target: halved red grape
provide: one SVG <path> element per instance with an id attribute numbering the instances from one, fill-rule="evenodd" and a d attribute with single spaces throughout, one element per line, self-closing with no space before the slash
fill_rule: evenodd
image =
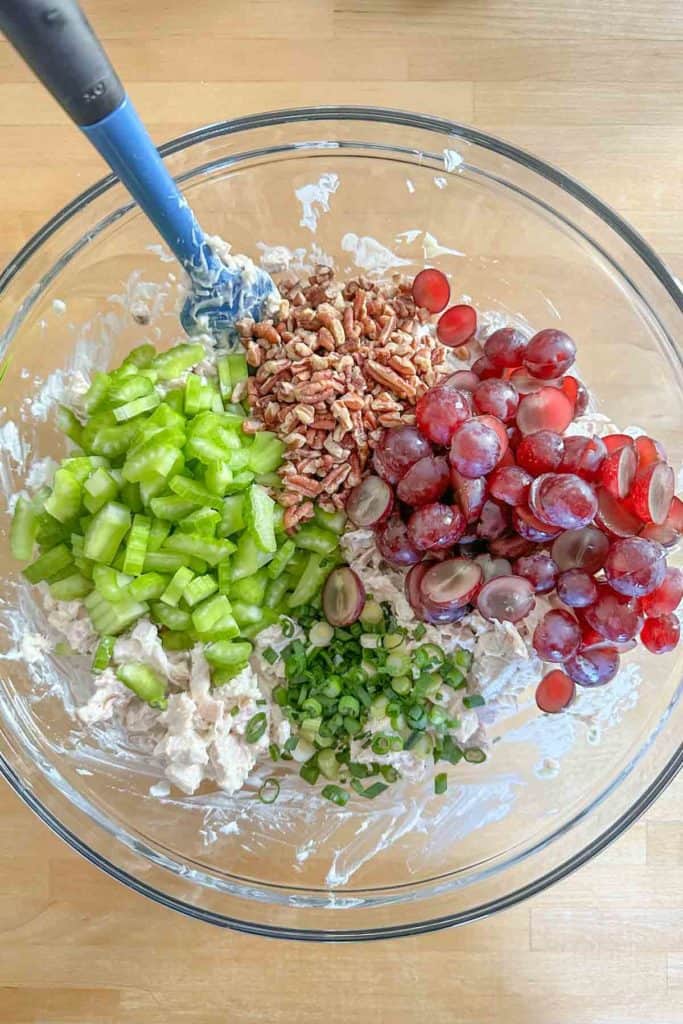
<path id="1" fill-rule="evenodd" d="M 568 529 L 578 529 L 589 524 L 594 518 L 598 508 L 598 503 L 595 491 L 591 485 L 575 474 L 555 474 L 549 473 L 537 478 L 531 486 L 529 496 L 529 507 L 538 518 L 552 526 Z"/>
<path id="2" fill-rule="evenodd" d="M 572 703 L 575 695 L 575 684 L 564 671 L 557 669 L 547 673 L 537 686 L 535 697 L 537 705 L 541 711 L 548 713 L 559 713 Z"/>
<path id="3" fill-rule="evenodd" d="M 574 419 L 582 415 L 586 410 L 589 400 L 589 394 L 583 383 L 573 376 L 563 376 L 558 383 L 572 405 L 574 410 Z"/>
<path id="4" fill-rule="evenodd" d="M 610 454 L 626 446 L 634 447 L 633 439 L 629 435 L 621 434 L 610 434 L 602 437 L 602 441 Z"/>
<path id="5" fill-rule="evenodd" d="M 494 540 L 489 543 L 489 550 L 490 554 L 496 557 L 511 559 L 516 559 L 532 552 L 533 548 L 533 544 L 520 535 L 514 536 L 502 537 Z"/>
<path id="6" fill-rule="evenodd" d="M 585 687 L 601 686 L 610 682 L 616 675 L 619 669 L 619 653 L 615 647 L 604 642 L 600 645 L 587 649 L 583 648 L 565 663 L 565 671 L 574 682 Z"/>
<path id="7" fill-rule="evenodd" d="M 473 395 L 474 408 L 480 414 L 489 414 L 496 417 L 504 422 L 508 422 L 514 418 L 519 402 L 519 396 L 514 387 L 505 381 L 494 379 L 490 379 L 480 383 Z"/>
<path id="8" fill-rule="evenodd" d="M 667 462 L 666 453 L 662 445 L 647 435 L 641 435 L 636 438 L 634 442 L 637 459 L 637 468 L 639 472 L 656 462 L 660 461 Z"/>
<path id="9" fill-rule="evenodd" d="M 525 395 L 520 401 L 517 414 L 517 425 L 523 434 L 529 434 L 546 429 L 563 434 L 573 419 L 573 408 L 566 396 L 560 389 L 550 386 L 545 386 L 539 390 Z"/>
<path id="10" fill-rule="evenodd" d="M 412 566 L 406 575 L 404 585 L 406 597 L 416 615 L 420 618 L 422 618 L 423 607 L 420 588 L 422 578 L 432 563 L 426 561 L 422 561 Z"/>
<path id="11" fill-rule="evenodd" d="M 683 532 L 683 502 L 679 497 L 674 496 L 667 516 L 664 525 L 673 529 L 679 534 Z"/>
<path id="12" fill-rule="evenodd" d="M 416 509 L 409 518 L 407 524 L 408 536 L 413 546 L 419 550 L 442 549 L 452 547 L 465 532 L 466 522 L 464 515 L 457 506 L 451 506 L 440 503 L 431 503 Z"/>
<path id="13" fill-rule="evenodd" d="M 542 379 L 554 379 L 563 375 L 575 361 L 576 347 L 572 339 L 562 331 L 551 329 L 545 329 L 534 335 L 528 342 L 524 356 L 524 366 L 535 377 Z"/>
<path id="14" fill-rule="evenodd" d="M 654 591 L 665 580 L 666 562 L 663 549 L 653 542 L 637 537 L 617 539 L 610 547 L 604 566 L 606 578 L 613 589 L 622 594 L 641 597 Z"/>
<path id="15" fill-rule="evenodd" d="M 416 507 L 438 501 L 447 489 L 450 482 L 450 474 L 447 461 L 444 457 L 428 456 L 415 463 L 399 481 L 396 492 L 399 499 L 412 507 Z"/>
<path id="16" fill-rule="evenodd" d="M 474 561 L 482 568 L 484 582 L 501 575 L 508 576 L 512 574 L 512 566 L 508 559 L 504 558 L 493 558 L 488 554 L 482 554 L 475 557 Z"/>
<path id="17" fill-rule="evenodd" d="M 451 484 L 455 498 L 465 517 L 467 522 L 471 523 L 477 520 L 486 500 L 487 492 L 487 481 L 485 477 L 468 478 L 463 476 L 451 465 Z"/>
<path id="18" fill-rule="evenodd" d="M 680 638 L 680 624 L 678 618 L 673 614 L 666 614 L 659 617 L 647 618 L 639 635 L 644 645 L 651 653 L 658 654 L 667 653 L 676 647 Z"/>
<path id="19" fill-rule="evenodd" d="M 527 499 L 532 477 L 525 469 L 515 465 L 500 466 L 489 476 L 489 489 L 492 496 L 498 500 L 513 506 L 524 504 Z"/>
<path id="20" fill-rule="evenodd" d="M 553 381 L 543 381 L 536 378 L 531 375 L 526 368 L 522 366 L 512 371 L 509 378 L 510 382 L 521 396 L 537 392 L 542 389 L 549 386 L 554 387 L 558 387 L 558 383 Z"/>
<path id="21" fill-rule="evenodd" d="M 477 374 L 470 370 L 459 370 L 448 376 L 444 381 L 440 382 L 439 387 L 444 387 L 453 388 L 471 393 L 473 393 L 479 385 L 481 381 Z"/>
<path id="22" fill-rule="evenodd" d="M 504 449 L 497 431 L 480 417 L 476 417 L 462 424 L 453 435 L 449 457 L 451 465 L 463 476 L 470 478 L 485 476 L 498 464 L 503 453 Z"/>
<path id="23" fill-rule="evenodd" d="M 471 369 L 478 377 L 481 381 L 500 376 L 500 371 L 486 356 L 482 356 L 473 363 Z"/>
<path id="24" fill-rule="evenodd" d="M 434 268 L 427 268 L 416 275 L 412 287 L 412 295 L 416 305 L 426 309 L 433 314 L 441 312 L 447 306 L 450 296 L 450 285 L 445 275 L 440 271 Z"/>
<path id="25" fill-rule="evenodd" d="M 478 592 L 483 578 L 482 568 L 473 561 L 461 558 L 451 558 L 430 567 L 421 579 L 420 586 L 420 596 L 427 609 L 440 609 L 461 607 L 470 603 Z"/>
<path id="26" fill-rule="evenodd" d="M 555 539 L 561 531 L 560 528 L 554 528 L 538 519 L 527 506 L 518 506 L 513 510 L 512 523 L 513 529 L 524 539 L 533 543 L 544 544 Z"/>
<path id="27" fill-rule="evenodd" d="M 529 581 L 521 577 L 512 575 L 495 577 L 484 584 L 479 592 L 476 602 L 477 609 L 483 617 L 490 621 L 507 621 L 516 622 L 526 617 L 535 606 L 534 591 Z"/>
<path id="28" fill-rule="evenodd" d="M 437 323 L 436 331 L 438 339 L 446 346 L 456 348 L 469 341 L 476 331 L 477 323 L 476 311 L 471 305 L 459 304 L 450 307 L 442 314 Z"/>
<path id="29" fill-rule="evenodd" d="M 413 565 L 421 560 L 422 555 L 412 544 L 409 538 L 406 525 L 399 516 L 394 515 L 386 523 L 381 525 L 377 531 L 375 536 L 378 549 L 385 560 L 396 566 L 406 566 Z"/>
<path id="30" fill-rule="evenodd" d="M 491 500 L 487 500 L 482 508 L 477 526 L 477 534 L 480 538 L 485 539 L 492 540 L 502 536 L 506 533 L 509 527 L 509 511 L 505 508 Z"/>
<path id="31" fill-rule="evenodd" d="M 350 519 L 358 527 L 374 527 L 388 518 L 393 508 L 394 498 L 392 489 L 384 480 L 376 476 L 368 476 L 349 493 L 346 503 L 346 511 Z"/>
<path id="32" fill-rule="evenodd" d="M 361 580 L 353 570 L 346 566 L 342 566 L 332 570 L 323 586 L 322 599 L 323 611 L 328 622 L 335 627 L 341 627 L 351 625 L 359 618 L 365 602 L 365 591 Z"/>
<path id="33" fill-rule="evenodd" d="M 593 526 L 587 526 L 581 529 L 570 530 L 563 533 L 554 541 L 551 551 L 552 556 L 561 571 L 573 569 L 582 569 L 591 574 L 595 573 L 603 567 L 609 547 L 609 541 L 602 531 Z"/>
<path id="34" fill-rule="evenodd" d="M 451 387 L 440 386 L 429 389 L 419 400 L 416 407 L 416 422 L 421 434 L 435 444 L 445 447 L 449 444 L 454 433 L 459 425 L 469 419 L 472 413 L 469 395 Z"/>
<path id="35" fill-rule="evenodd" d="M 643 618 L 638 599 L 619 594 L 606 584 L 598 584 L 598 596 L 594 604 L 583 610 L 583 614 L 587 623 L 607 640 L 617 644 L 634 638 L 642 628 Z"/>
<path id="36" fill-rule="evenodd" d="M 500 441 L 502 450 L 501 461 L 509 449 L 509 438 L 506 426 L 498 417 L 488 414 L 484 414 L 477 417 L 479 422 L 489 427 L 496 432 Z"/>
<path id="37" fill-rule="evenodd" d="M 609 535 L 615 537 L 623 537 L 632 536 L 639 533 L 643 523 L 624 503 L 617 500 L 604 488 L 598 487 L 597 491 L 598 503 L 598 510 L 595 517 L 595 521 L 600 528 Z"/>
<path id="38" fill-rule="evenodd" d="M 662 581 L 656 589 L 643 597 L 641 604 L 643 612 L 649 617 L 656 617 L 672 613 L 678 606 L 683 598 L 683 571 L 676 567 L 667 567 Z"/>
<path id="39" fill-rule="evenodd" d="M 582 608 L 589 606 L 596 600 L 598 593 L 597 585 L 592 575 L 581 569 L 570 569 L 558 575 L 557 584 L 557 594 L 561 601 L 569 607 Z"/>
<path id="40" fill-rule="evenodd" d="M 616 498 L 620 500 L 624 499 L 629 492 L 635 476 L 637 461 L 635 451 L 632 447 L 627 445 L 607 455 L 601 465 L 599 476 L 601 484 Z"/>
<path id="41" fill-rule="evenodd" d="M 525 555 L 517 559 L 514 563 L 514 573 L 529 580 L 536 593 L 548 593 L 554 589 L 559 571 L 556 563 L 547 553 L 541 552 Z"/>
<path id="42" fill-rule="evenodd" d="M 667 548 L 674 546 L 677 542 L 679 538 L 679 534 L 672 528 L 667 526 L 666 524 L 658 525 L 652 523 L 644 525 L 640 531 L 639 535 L 645 539 L 651 540 Z"/>
<path id="43" fill-rule="evenodd" d="M 673 469 L 667 464 L 663 462 L 656 462 L 648 466 L 635 477 L 629 496 L 629 503 L 631 507 L 641 520 L 661 525 L 665 522 L 670 511 L 674 495 L 675 481 Z"/>
<path id="44" fill-rule="evenodd" d="M 516 449 L 516 462 L 533 476 L 556 471 L 560 467 L 565 453 L 565 442 L 561 435 L 551 430 L 539 430 L 522 438 Z"/>
<path id="45" fill-rule="evenodd" d="M 411 425 L 403 425 L 384 430 L 373 453 L 373 464 L 376 471 L 381 478 L 393 485 L 397 484 L 410 467 L 422 458 L 432 454 L 432 448 L 430 444 L 420 433 L 417 428 Z"/>
<path id="46" fill-rule="evenodd" d="M 521 367 L 527 344 L 527 340 L 522 332 L 512 327 L 497 329 L 487 338 L 484 344 L 484 354 L 495 367 L 500 369 Z"/>
<path id="47" fill-rule="evenodd" d="M 608 454 L 602 439 L 598 437 L 571 436 L 564 438 L 564 455 L 559 467 L 559 471 L 573 473 L 590 482 L 594 482 L 598 479 L 601 467 Z"/>
<path id="48" fill-rule="evenodd" d="M 561 609 L 553 609 L 545 614 L 536 627 L 533 636 L 533 646 L 539 656 L 542 660 L 554 662 L 563 662 L 570 658 L 578 651 L 581 640 L 581 631 L 578 623 L 570 613 Z"/>

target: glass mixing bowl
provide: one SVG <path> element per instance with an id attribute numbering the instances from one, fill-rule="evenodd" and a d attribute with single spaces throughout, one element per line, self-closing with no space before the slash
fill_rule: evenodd
<path id="1" fill-rule="evenodd" d="M 638 649 L 625 656 L 622 675 L 608 688 L 582 691 L 571 711 L 551 718 L 538 715 L 530 692 L 494 726 L 495 754 L 484 765 L 458 765 L 446 799 L 434 799 L 431 784 L 398 786 L 375 803 L 337 808 L 295 779 L 284 784 L 279 802 L 268 807 L 253 798 L 259 781 L 234 797 L 212 792 L 190 797 L 149 795 L 160 771 L 130 740 L 84 733 L 71 714 L 87 683 L 87 668 L 80 660 L 34 649 L 32 635 L 44 628 L 43 614 L 8 553 L 6 516 L 2 539 L 0 711 L 3 774 L 21 797 L 54 831 L 95 864 L 141 893 L 202 920 L 263 934 L 320 939 L 370 938 L 424 931 L 477 919 L 536 893 L 596 854 L 642 813 L 673 777 L 681 762 L 683 648 L 658 659 Z M 273 246 L 287 246 L 296 266 L 331 259 L 339 273 L 416 271 L 429 261 L 452 276 L 454 292 L 469 296 L 479 309 L 542 327 L 562 326 L 579 341 L 579 372 L 594 395 L 597 409 L 622 427 L 636 424 L 663 441 L 676 467 L 683 456 L 683 380 L 680 349 L 681 295 L 670 273 L 639 235 L 590 193 L 553 167 L 495 138 L 444 120 L 375 109 L 315 108 L 262 115 L 205 127 L 164 146 L 162 152 L 204 225 L 232 242 L 236 250 L 278 261 Z M 2 357 L 9 360 L 2 386 L 2 484 L 6 496 L 20 488 L 33 458 L 63 452 L 51 419 L 65 370 L 104 368 L 146 337 L 165 343 L 179 335 L 176 315 L 182 275 L 120 185 L 110 177 L 96 184 L 53 218 L 12 261 L 0 281 L 3 314 Z M 136 323 L 129 310 L 149 312 L 151 323 Z"/>

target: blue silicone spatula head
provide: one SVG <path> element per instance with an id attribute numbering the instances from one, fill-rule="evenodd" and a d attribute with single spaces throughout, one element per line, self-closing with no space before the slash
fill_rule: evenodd
<path id="1" fill-rule="evenodd" d="M 260 319 L 278 295 L 274 282 L 262 268 L 251 266 L 247 274 L 236 262 L 224 262 L 212 247 L 189 206 L 165 166 L 104 51 L 76 0 L 2 0 L 0 7 L 0 29 L 107 162 L 160 233 L 189 276 L 191 287 L 181 313 L 182 326 L 190 334 L 203 329 L 218 336 L 233 337 L 235 321 L 247 316 Z"/>

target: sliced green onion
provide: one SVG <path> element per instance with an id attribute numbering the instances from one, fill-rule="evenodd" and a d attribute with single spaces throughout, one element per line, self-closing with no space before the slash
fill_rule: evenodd
<path id="1" fill-rule="evenodd" d="M 447 791 L 448 785 L 448 777 L 446 773 L 439 773 L 434 778 L 434 791 L 436 795 L 442 795 Z"/>
<path id="2" fill-rule="evenodd" d="M 269 777 L 263 783 L 258 792 L 258 797 L 261 802 L 265 804 L 273 804 L 277 799 L 280 792 L 280 783 L 275 777 Z"/>
<path id="3" fill-rule="evenodd" d="M 268 663 L 272 665 L 277 661 L 279 656 L 275 650 L 271 647 L 268 647 L 263 650 L 262 655 L 263 659 Z"/>
<path id="4" fill-rule="evenodd" d="M 486 754 L 481 748 L 470 748 L 465 750 L 464 754 L 464 758 L 467 762 L 474 763 L 483 763 L 486 759 Z"/>
<path id="5" fill-rule="evenodd" d="M 93 672 L 98 673 L 103 671 L 110 663 L 113 652 L 115 641 L 115 636 L 106 635 L 101 637 L 97 647 L 93 658 L 92 667 Z"/>
<path id="6" fill-rule="evenodd" d="M 484 706 L 486 702 L 484 697 L 480 694 L 474 694 L 463 697 L 463 706 L 468 709 Z"/>
<path id="7" fill-rule="evenodd" d="M 246 726 L 245 733 L 245 738 L 247 742 L 252 744 L 257 742 L 261 738 L 265 732 L 267 727 L 267 715 L 263 712 L 259 712 L 250 718 Z"/>
<path id="8" fill-rule="evenodd" d="M 388 784 L 377 781 L 366 788 L 364 788 L 358 779 L 352 779 L 350 784 L 357 794 L 367 799 L 374 799 L 388 789 Z"/>

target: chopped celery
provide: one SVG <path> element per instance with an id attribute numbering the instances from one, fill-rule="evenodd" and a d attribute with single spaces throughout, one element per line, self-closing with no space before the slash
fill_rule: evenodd
<path id="1" fill-rule="evenodd" d="M 95 565 L 93 569 L 93 581 L 97 590 L 108 602 L 115 603 L 128 598 L 128 585 L 132 582 L 132 577 L 106 565 Z"/>
<path id="2" fill-rule="evenodd" d="M 147 552 L 156 552 L 160 549 L 170 532 L 170 524 L 162 519 L 154 518 L 151 522 L 150 531 L 148 539 Z"/>
<path id="3" fill-rule="evenodd" d="M 142 574 L 148 544 L 151 522 L 146 516 L 135 514 L 126 544 L 123 571 L 128 574 L 135 576 Z"/>
<path id="4" fill-rule="evenodd" d="M 194 608 L 191 616 L 194 627 L 199 633 L 208 634 L 223 618 L 231 616 L 232 611 L 230 602 L 225 595 L 215 594 L 204 601 Z"/>
<path id="5" fill-rule="evenodd" d="M 109 502 L 95 514 L 87 529 L 84 539 L 84 556 L 96 562 L 111 564 L 115 557 L 120 544 L 130 527 L 131 521 L 131 514 L 128 508 L 116 502 Z"/>
<path id="6" fill-rule="evenodd" d="M 199 558 L 213 567 L 232 553 L 236 546 L 226 539 L 214 539 L 196 534 L 186 534 L 179 532 L 170 536 L 164 543 L 164 550 Z"/>
<path id="7" fill-rule="evenodd" d="M 254 473 L 246 470 L 241 470 L 233 475 L 233 479 L 227 486 L 225 493 L 230 495 L 245 490 L 254 481 Z"/>
<path id="8" fill-rule="evenodd" d="M 82 425 L 72 410 L 63 405 L 58 408 L 56 421 L 58 429 L 76 444 L 80 445 L 82 433 Z"/>
<path id="9" fill-rule="evenodd" d="M 145 508 L 149 507 L 152 499 L 162 494 L 167 488 L 166 479 L 157 473 L 146 475 L 144 479 L 138 484 L 141 503 Z"/>
<path id="10" fill-rule="evenodd" d="M 178 461 L 183 459 L 179 448 L 157 442 L 156 435 L 149 440 L 129 453 L 123 467 L 123 474 L 125 479 L 132 482 L 139 482 L 145 479 L 159 475 L 167 477 L 176 471 Z"/>
<path id="11" fill-rule="evenodd" d="M 208 489 L 211 493 L 221 496 L 225 494 L 229 486 L 233 480 L 233 471 L 230 465 L 224 461 L 217 460 L 209 462 L 206 468 L 205 475 L 205 482 Z"/>
<path id="12" fill-rule="evenodd" d="M 280 476 L 275 471 L 256 475 L 255 481 L 256 483 L 269 488 L 278 490 L 283 488 L 283 482 Z"/>
<path id="13" fill-rule="evenodd" d="M 132 662 L 119 666 L 116 672 L 117 678 L 141 699 L 152 707 L 162 709 L 167 706 L 166 693 L 166 681 L 158 674 L 142 662 Z"/>
<path id="14" fill-rule="evenodd" d="M 147 419 L 145 423 L 145 430 L 148 431 L 147 437 L 151 437 L 155 429 L 163 429 L 170 428 L 184 432 L 186 424 L 184 416 L 169 404 L 170 395 L 167 396 Z"/>
<path id="15" fill-rule="evenodd" d="M 314 515 L 314 522 L 323 528 L 340 535 L 343 533 L 346 521 L 346 514 L 342 511 L 329 512 L 316 505 Z"/>
<path id="16" fill-rule="evenodd" d="M 148 551 L 146 556 L 143 568 L 144 572 L 156 571 L 165 574 L 172 574 L 178 569 L 187 564 L 188 559 L 179 554 L 158 550 L 160 551 Z"/>
<path id="17" fill-rule="evenodd" d="M 123 365 L 127 365 L 131 364 L 141 369 L 149 367 L 152 363 L 157 353 L 155 346 L 148 342 L 146 342 L 132 349 L 123 361 Z"/>
<path id="18" fill-rule="evenodd" d="M 73 564 L 73 556 L 66 544 L 60 543 L 44 553 L 30 565 L 23 570 L 23 575 L 30 583 L 35 584 L 44 580 L 49 581 L 64 569 Z"/>
<path id="19" fill-rule="evenodd" d="M 294 542 L 297 547 L 322 554 L 329 554 L 338 546 L 339 540 L 338 536 L 330 531 L 318 526 L 313 523 L 307 523 L 298 530 L 294 536 Z"/>
<path id="20" fill-rule="evenodd" d="M 142 511 L 143 507 L 139 484 L 126 481 L 121 488 L 121 503 L 127 506 L 131 512 L 138 513 Z"/>
<path id="21" fill-rule="evenodd" d="M 264 599 L 268 578 L 265 568 L 250 576 L 242 578 L 233 582 L 230 592 L 230 598 L 250 604 L 261 605 Z"/>
<path id="22" fill-rule="evenodd" d="M 220 593 L 223 594 L 228 595 L 232 584 L 231 575 L 231 566 L 229 560 L 224 560 L 218 564 L 217 569 L 218 588 Z"/>
<path id="23" fill-rule="evenodd" d="M 190 437 L 186 445 L 185 450 L 187 458 L 195 458 L 207 465 L 224 460 L 229 459 L 231 454 L 231 448 L 214 438 L 207 438 L 199 436 Z"/>
<path id="24" fill-rule="evenodd" d="M 330 570 L 328 565 L 323 555 L 313 551 L 309 556 L 304 570 L 294 591 L 290 596 L 287 602 L 289 608 L 295 608 L 307 603 L 316 595 L 321 588 Z"/>
<path id="25" fill-rule="evenodd" d="M 114 603 L 109 602 L 95 590 L 85 597 L 84 601 L 94 627 L 98 633 L 103 634 L 117 635 L 122 632 L 134 622 L 147 613 L 149 606 L 143 602 L 135 602 L 127 599 Z"/>
<path id="26" fill-rule="evenodd" d="M 255 637 L 267 627 L 275 624 L 279 621 L 280 615 L 275 611 L 269 608 L 265 608 L 260 609 L 261 613 L 259 620 L 247 625 L 240 627 L 240 637 L 247 639 Z"/>
<path id="27" fill-rule="evenodd" d="M 217 368 L 220 393 L 224 401 L 230 401 L 233 390 L 233 386 L 231 381 L 230 366 L 227 356 L 220 356 L 217 361 Z"/>
<path id="28" fill-rule="evenodd" d="M 156 394 L 153 383 L 147 378 L 134 373 L 121 378 L 113 380 L 109 389 L 108 399 L 112 406 L 122 407 L 139 400 Z M 158 405 L 158 401 L 147 409 L 143 408 L 141 412 L 150 411 Z M 118 411 L 114 409 L 114 416 Z M 125 419 L 130 418 L 126 415 Z"/>
<path id="29" fill-rule="evenodd" d="M 260 568 L 272 560 L 273 554 L 261 551 L 250 532 L 244 531 L 238 538 L 235 552 L 231 562 L 231 573 L 233 581 L 252 575 Z"/>
<path id="30" fill-rule="evenodd" d="M 102 672 L 110 663 L 114 648 L 115 642 L 115 637 L 110 635 L 104 635 L 101 638 L 95 652 L 92 663 L 92 671 L 96 673 Z"/>
<path id="31" fill-rule="evenodd" d="M 76 479 L 83 485 L 88 478 L 97 468 L 108 468 L 109 464 L 108 460 L 101 456 L 86 456 L 69 457 L 61 461 L 61 468 L 69 470 Z"/>
<path id="32" fill-rule="evenodd" d="M 193 344 L 183 343 L 157 355 L 152 364 L 153 368 L 157 370 L 160 381 L 172 380 L 181 376 L 204 358 L 205 354 L 204 348 L 200 343 Z"/>
<path id="33" fill-rule="evenodd" d="M 110 378 L 108 374 L 100 372 L 94 372 L 91 384 L 83 399 L 84 406 L 88 414 L 96 412 L 104 403 L 108 395 L 110 384 Z"/>
<path id="34" fill-rule="evenodd" d="M 224 498 L 223 503 L 222 516 L 220 524 L 217 530 L 218 536 L 229 536 L 244 529 L 245 524 L 243 511 L 244 507 L 244 494 L 237 494 Z"/>
<path id="35" fill-rule="evenodd" d="M 154 516 L 161 520 L 165 520 L 171 522 L 175 522 L 184 519 L 196 509 L 198 502 L 193 502 L 175 495 L 165 495 L 151 499 L 150 506 Z"/>
<path id="36" fill-rule="evenodd" d="M 134 578 L 127 589 L 127 593 L 130 598 L 136 601 L 148 601 L 160 599 L 169 584 L 169 577 L 156 572 L 147 572 Z"/>
<path id="37" fill-rule="evenodd" d="M 106 469 L 100 467 L 95 469 L 85 482 L 83 486 L 83 504 L 90 513 L 96 513 L 102 506 L 116 497 L 118 493 L 118 486 L 114 478 Z"/>
<path id="38" fill-rule="evenodd" d="M 161 597 L 162 602 L 176 608 L 179 603 L 185 589 L 191 582 L 194 578 L 191 570 L 185 566 L 177 570 L 168 585 Z"/>
<path id="39" fill-rule="evenodd" d="M 170 630 L 163 633 L 161 637 L 161 641 L 164 649 L 174 651 L 183 651 L 190 650 L 196 642 L 195 637 L 191 632 L 185 631 L 180 631 Z"/>
<path id="40" fill-rule="evenodd" d="M 254 483 L 246 493 L 244 505 L 244 515 L 247 528 L 251 533 L 259 547 L 265 552 L 274 553 L 277 548 L 274 530 L 274 522 L 273 511 L 275 503 L 264 488 Z"/>
<path id="41" fill-rule="evenodd" d="M 214 687 L 219 687 L 230 682 L 244 670 L 248 662 L 246 660 L 228 667 L 222 668 L 215 668 L 211 674 L 211 682 Z"/>
<path id="42" fill-rule="evenodd" d="M 242 641 L 235 642 L 227 641 L 218 641 L 206 644 L 205 656 L 210 665 L 222 668 L 239 664 L 246 663 L 251 655 L 252 647 L 250 643 Z"/>
<path id="43" fill-rule="evenodd" d="M 195 374 L 190 373 L 185 381 L 184 402 L 184 409 L 186 416 L 193 416 L 200 411 L 202 407 L 201 402 L 201 394 L 203 382 L 201 377 Z"/>
<path id="44" fill-rule="evenodd" d="M 231 601 L 232 607 L 232 612 L 236 622 L 242 628 L 258 624 L 262 621 L 263 615 L 263 609 L 258 605 L 240 601 Z"/>
<path id="45" fill-rule="evenodd" d="M 119 406 L 114 409 L 114 414 L 117 421 L 122 422 L 130 420 L 145 413 L 150 411 L 160 404 L 160 397 L 153 391 L 151 394 L 145 395 Z"/>
<path id="46" fill-rule="evenodd" d="M 113 459 L 124 455 L 129 449 L 133 441 L 137 427 L 133 420 L 119 425 L 103 426 L 96 429 L 89 443 L 90 450 L 94 453 Z"/>
<path id="47" fill-rule="evenodd" d="M 270 580 L 266 589 L 264 600 L 265 607 L 271 609 L 277 608 L 283 600 L 291 585 L 290 579 L 285 573 L 275 578 Z"/>
<path id="48" fill-rule="evenodd" d="M 151 606 L 151 614 L 153 621 L 168 628 L 173 630 L 184 631 L 191 629 L 192 625 L 191 615 L 188 611 L 158 602 Z"/>
<path id="49" fill-rule="evenodd" d="M 277 469 L 281 463 L 284 450 L 284 444 L 278 440 L 275 434 L 265 431 L 260 431 L 254 438 L 250 451 L 249 467 L 256 474 L 268 473 Z"/>
<path id="50" fill-rule="evenodd" d="M 178 527 L 182 532 L 195 532 L 203 535 L 214 536 L 218 525 L 221 520 L 221 513 L 214 509 L 206 507 L 197 510 L 186 517 L 179 522 Z"/>
<path id="51" fill-rule="evenodd" d="M 10 530 L 10 541 L 11 551 L 14 558 L 21 561 L 29 561 L 32 557 L 35 544 L 41 523 L 40 513 L 33 503 L 24 496 L 20 496 L 16 504 Z"/>
<path id="52" fill-rule="evenodd" d="M 183 414 L 184 404 L 184 398 L 183 391 L 178 387 L 167 392 L 164 403 L 170 410 L 179 415 L 180 415 L 183 423 L 185 422 Z"/>
<path id="53" fill-rule="evenodd" d="M 171 491 L 179 497 L 187 501 L 192 501 L 195 505 L 212 507 L 221 510 L 223 506 L 222 498 L 210 492 L 206 487 L 187 477 L 179 475 L 174 475 L 169 482 L 169 487 Z"/>
<path id="54" fill-rule="evenodd" d="M 273 559 L 269 564 L 267 568 L 267 572 L 269 577 L 274 580 L 278 578 L 285 570 L 296 552 L 296 548 L 293 540 L 286 540 L 276 553 Z"/>
<path id="55" fill-rule="evenodd" d="M 183 592 L 183 599 L 188 606 L 192 608 L 216 592 L 218 585 L 213 576 L 209 575 L 202 575 L 194 578 L 187 584 Z"/>
<path id="56" fill-rule="evenodd" d="M 245 355 L 241 353 L 232 353 L 225 357 L 230 378 L 232 388 L 241 381 L 247 379 L 248 375 L 248 367 Z"/>
<path id="57" fill-rule="evenodd" d="M 76 600 L 85 597 L 92 589 L 92 582 L 88 579 L 79 573 L 75 573 L 60 580 L 50 583 L 50 594 L 55 600 L 66 601 Z"/>
<path id="58" fill-rule="evenodd" d="M 78 479 L 68 470 L 59 468 L 55 474 L 52 494 L 45 502 L 45 511 L 59 521 L 65 523 L 76 517 L 80 509 L 82 494 L 82 486 Z"/>

